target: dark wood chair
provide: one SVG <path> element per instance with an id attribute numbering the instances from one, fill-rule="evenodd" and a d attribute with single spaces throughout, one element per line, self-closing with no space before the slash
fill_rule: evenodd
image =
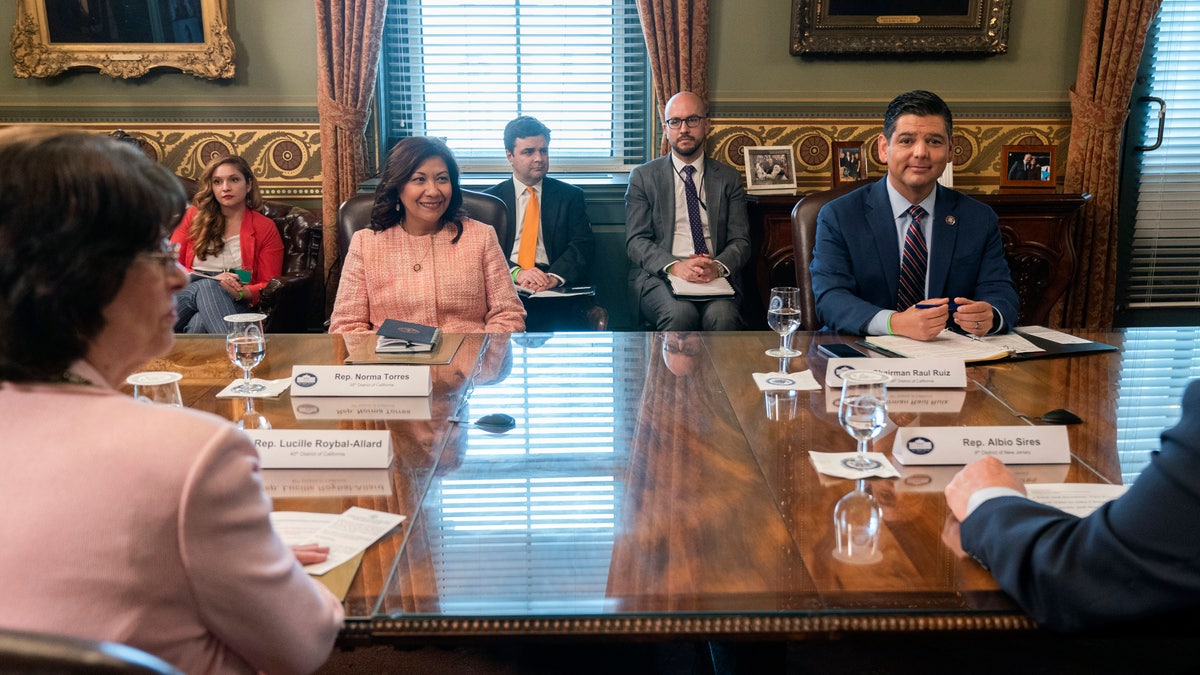
<path id="1" fill-rule="evenodd" d="M 796 282 L 801 298 L 801 331 L 819 331 L 823 325 L 817 320 L 810 268 L 816 236 L 817 217 L 821 208 L 830 201 L 872 181 L 869 179 L 850 183 L 830 190 L 806 195 L 794 207 L 791 214 L 793 250 Z"/>
<path id="2" fill-rule="evenodd" d="M 263 329 L 270 332 L 305 332 L 310 328 L 317 328 L 323 323 L 325 300 L 324 275 L 323 226 L 318 216 L 309 210 L 288 203 L 265 200 L 262 213 L 275 222 L 284 245 L 284 255 L 281 275 L 270 280 L 260 293 L 259 309 L 268 316 Z"/>
<path id="3" fill-rule="evenodd" d="M 183 675 L 180 671 L 164 661 L 143 651 L 120 644 L 47 634 L 5 630 L 0 632 L 0 672 L 7 673 L 118 675 Z"/>

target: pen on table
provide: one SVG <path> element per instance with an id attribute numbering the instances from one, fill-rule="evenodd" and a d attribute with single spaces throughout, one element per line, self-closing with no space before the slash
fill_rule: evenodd
<path id="1" fill-rule="evenodd" d="M 918 303 L 914 306 L 918 309 L 930 309 L 938 307 L 943 305 L 924 303 Z M 950 312 L 956 312 L 960 306 L 956 303 L 951 302 L 946 305 Z"/>

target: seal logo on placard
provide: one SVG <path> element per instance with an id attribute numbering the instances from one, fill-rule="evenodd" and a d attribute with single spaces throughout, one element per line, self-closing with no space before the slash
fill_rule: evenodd
<path id="1" fill-rule="evenodd" d="M 300 373 L 294 377 L 294 382 L 297 386 L 304 387 L 310 387 L 316 385 L 318 381 L 317 375 L 310 373 Z"/>
<path id="2" fill-rule="evenodd" d="M 319 414 L 320 410 L 319 406 L 311 403 L 305 403 L 296 406 L 296 411 L 302 414 L 309 415 Z"/>
<path id="3" fill-rule="evenodd" d="M 849 365 L 842 365 L 835 368 L 834 373 L 838 378 L 844 379 L 845 373 L 854 371 L 856 369 Z"/>
<path id="4" fill-rule="evenodd" d="M 933 451 L 934 445 L 932 441 L 925 437 L 915 437 L 906 441 L 906 449 L 910 452 L 916 455 L 924 455 Z"/>
<path id="5" fill-rule="evenodd" d="M 774 386 L 791 386 L 796 384 L 795 380 L 791 378 L 781 377 L 770 377 L 765 380 L 767 384 Z"/>

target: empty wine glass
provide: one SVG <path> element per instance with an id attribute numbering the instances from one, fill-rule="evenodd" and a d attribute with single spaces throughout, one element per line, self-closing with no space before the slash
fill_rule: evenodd
<path id="1" fill-rule="evenodd" d="M 878 550 L 881 510 L 876 500 L 867 488 L 865 479 L 859 479 L 856 484 L 856 489 L 842 497 L 837 503 L 834 510 L 835 548 L 833 554 L 834 558 L 840 561 L 853 564 L 872 564 L 883 558 Z"/>
<path id="2" fill-rule="evenodd" d="M 264 315 L 260 314 L 240 314 L 227 316 L 225 320 L 231 324 L 232 328 L 227 336 L 227 354 L 233 364 L 242 368 L 244 379 L 242 383 L 230 390 L 233 394 L 250 394 L 265 390 L 265 385 L 251 382 L 251 370 L 262 361 L 265 355 L 265 338 L 262 332 L 261 321 Z"/>
<path id="3" fill-rule="evenodd" d="M 887 424 L 887 383 L 892 379 L 888 375 L 874 371 L 852 370 L 843 375 L 842 397 L 839 406 L 839 421 L 843 427 L 858 443 L 856 456 L 842 461 L 843 465 L 849 468 L 867 471 L 882 466 L 879 462 L 867 457 L 868 441 L 878 436 Z"/>
<path id="4" fill-rule="evenodd" d="M 800 322 L 799 295 L 799 289 L 794 287 L 777 287 L 771 289 L 771 295 L 768 310 L 768 325 L 780 335 L 780 348 L 765 351 L 767 355 L 780 358 L 799 356 L 801 352 L 791 349 L 790 344 L 791 335 L 798 329 Z"/>
<path id="5" fill-rule="evenodd" d="M 143 402 L 182 407 L 181 395 L 178 383 L 182 377 L 179 373 L 163 371 L 139 372 L 129 376 L 125 382 L 134 386 L 134 398 Z"/>

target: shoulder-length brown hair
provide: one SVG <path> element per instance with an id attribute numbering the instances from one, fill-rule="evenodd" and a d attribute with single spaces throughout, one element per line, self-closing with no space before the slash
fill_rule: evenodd
<path id="1" fill-rule="evenodd" d="M 403 139 L 397 143 L 389 153 L 376 190 L 374 205 L 372 209 L 370 229 L 377 231 L 384 231 L 403 222 L 405 216 L 404 207 L 399 195 L 405 185 L 423 162 L 434 157 L 442 158 L 447 167 L 452 188 L 450 202 L 439 220 L 439 231 L 449 223 L 457 229 L 451 243 L 457 243 L 462 233 L 462 209 L 463 197 L 459 182 L 459 168 L 451 150 L 439 140 L 427 137 L 417 136 Z"/>
<path id="2" fill-rule="evenodd" d="M 228 164 L 233 165 L 242 175 L 248 186 L 246 205 L 249 210 L 260 211 L 263 204 L 259 184 L 247 161 L 239 155 L 230 155 L 212 160 L 205 168 L 200 179 L 200 187 L 192 202 L 197 211 L 190 224 L 188 235 L 193 244 L 197 257 L 204 259 L 220 254 L 224 248 L 224 235 L 226 224 L 219 202 L 213 195 L 212 176 L 219 167 Z"/>

